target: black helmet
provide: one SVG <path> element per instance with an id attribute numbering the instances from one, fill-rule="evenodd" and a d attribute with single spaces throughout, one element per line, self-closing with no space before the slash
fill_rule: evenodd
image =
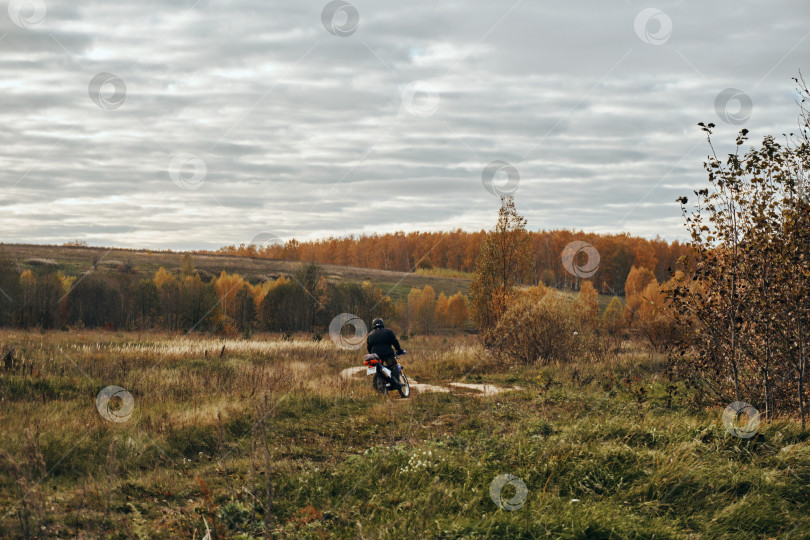
<path id="1" fill-rule="evenodd" d="M 373 329 L 382 328 L 384 327 L 384 323 L 383 319 L 379 318 L 375 318 L 372 323 L 372 327 Z"/>

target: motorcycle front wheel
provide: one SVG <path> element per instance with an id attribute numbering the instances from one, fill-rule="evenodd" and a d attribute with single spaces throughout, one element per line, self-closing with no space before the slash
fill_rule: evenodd
<path id="1" fill-rule="evenodd" d="M 409 382 L 407 378 L 404 373 L 400 373 L 400 379 L 401 385 L 398 390 L 402 398 L 408 398 L 410 394 L 410 389 Z"/>

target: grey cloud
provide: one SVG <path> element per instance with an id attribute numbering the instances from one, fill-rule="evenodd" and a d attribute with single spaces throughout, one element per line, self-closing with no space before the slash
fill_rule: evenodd
<path id="1" fill-rule="evenodd" d="M 343 39 L 324 30 L 319 16 L 325 2 L 183 1 L 117 5 L 99 2 L 49 3 L 45 22 L 33 30 L 17 28 L 0 9 L 1 122 L 0 183 L 3 187 L 0 241 L 59 242 L 84 236 L 92 243 L 142 247 L 199 248 L 246 241 L 267 228 L 284 237 L 312 238 L 322 235 L 417 228 L 427 230 L 490 227 L 498 202 L 481 186 L 481 169 L 492 160 L 506 160 L 519 169 L 522 180 L 516 197 L 532 228 L 560 227 L 684 238 L 676 196 L 686 194 L 704 178 L 700 160 L 708 152 L 696 122 L 716 122 L 719 146 L 730 145 L 739 126 L 722 123 L 714 111 L 715 96 L 726 87 L 740 88 L 752 98 L 753 110 L 747 126 L 754 139 L 795 129 L 796 113 L 790 79 L 802 66 L 809 6 L 788 0 L 764 4 L 747 0 L 734 5 L 663 2 L 659 7 L 672 19 L 672 34 L 663 46 L 646 45 L 634 32 L 634 19 L 643 6 L 596 1 L 565 4 L 522 3 L 504 17 L 512 3 L 356 1 L 361 22 L 356 33 Z M 99 72 L 115 73 L 127 83 L 126 101 L 116 110 L 103 110 L 88 97 L 88 81 Z M 207 165 L 207 177 L 198 190 L 186 191 L 172 182 L 167 167 L 176 153 L 196 153 Z M 402 89 L 413 80 L 424 80 L 439 92 L 438 109 L 426 118 L 411 116 L 402 108 Z M 369 213 L 369 199 L 383 200 L 385 216 Z"/>

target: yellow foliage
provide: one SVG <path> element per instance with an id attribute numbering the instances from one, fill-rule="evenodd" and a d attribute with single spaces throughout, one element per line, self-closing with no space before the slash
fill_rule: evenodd
<path id="1" fill-rule="evenodd" d="M 248 285 L 254 298 L 255 305 L 259 307 L 266 296 L 273 288 L 290 283 L 290 279 L 285 276 L 281 276 L 273 281 L 269 280 L 255 285 Z"/>
<path id="2" fill-rule="evenodd" d="M 622 315 L 624 307 L 618 297 L 614 296 L 608 305 L 603 315 L 602 320 L 604 327 L 610 334 L 615 335 L 623 328 L 623 317 Z"/>
<path id="3" fill-rule="evenodd" d="M 545 285 L 541 282 L 534 286 L 522 290 L 522 295 L 530 299 L 531 301 L 538 302 L 548 293 L 550 289 Z"/>
<path id="4" fill-rule="evenodd" d="M 656 317 L 662 313 L 665 307 L 665 297 L 660 286 L 656 283 L 649 283 L 644 289 L 641 295 L 641 301 L 637 311 L 639 322 L 646 323 L 653 321 Z"/>
<path id="5" fill-rule="evenodd" d="M 409 329 L 411 333 L 418 332 L 427 333 L 431 332 L 435 323 L 436 307 L 436 298 L 434 290 L 429 284 L 422 289 L 414 287 L 410 291 L 407 300 L 407 309 Z"/>
<path id="6" fill-rule="evenodd" d="M 653 273 L 647 268 L 633 266 L 629 273 L 625 284 L 626 314 L 628 320 L 634 319 L 643 302 L 643 293 L 646 287 L 650 284 L 659 285 Z"/>
<path id="7" fill-rule="evenodd" d="M 245 284 L 243 278 L 237 274 L 228 274 L 223 270 L 218 278 L 214 281 L 214 288 L 220 300 L 223 313 L 228 316 L 235 317 L 234 308 L 235 303 L 234 301 L 237 294 Z"/>
<path id="8" fill-rule="evenodd" d="M 437 326 L 441 328 L 445 328 L 449 326 L 449 299 L 443 292 L 440 293 L 436 302 L 436 309 L 435 318 Z"/>
<path id="9" fill-rule="evenodd" d="M 575 304 L 577 311 L 583 322 L 593 327 L 597 325 L 599 318 L 598 293 L 590 281 L 582 281 L 578 295 Z"/>
<path id="10" fill-rule="evenodd" d="M 70 291 L 76 281 L 76 276 L 66 276 L 60 272 L 57 275 L 61 283 L 63 291 L 67 293 Z"/>
<path id="11" fill-rule="evenodd" d="M 20 282 L 23 287 L 34 287 L 36 284 L 36 278 L 31 270 L 27 269 L 22 272 L 20 276 Z"/>
<path id="12" fill-rule="evenodd" d="M 162 267 L 160 267 L 154 276 L 153 281 L 158 289 L 161 289 L 164 285 L 177 282 L 172 273 L 168 272 Z"/>
<path id="13" fill-rule="evenodd" d="M 448 299 L 448 325 L 452 328 L 461 328 L 466 322 L 469 316 L 469 299 L 459 291 Z"/>

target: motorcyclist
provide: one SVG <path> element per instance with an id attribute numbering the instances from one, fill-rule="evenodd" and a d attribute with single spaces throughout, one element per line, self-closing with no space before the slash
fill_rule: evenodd
<path id="1" fill-rule="evenodd" d="M 401 347 L 394 332 L 384 326 L 384 321 L 380 318 L 375 318 L 372 323 L 372 330 L 367 337 L 367 352 L 370 354 L 377 354 L 386 368 L 390 369 L 394 379 L 398 384 L 399 380 L 399 371 L 397 367 L 396 355 L 402 354 L 405 352 Z"/>

